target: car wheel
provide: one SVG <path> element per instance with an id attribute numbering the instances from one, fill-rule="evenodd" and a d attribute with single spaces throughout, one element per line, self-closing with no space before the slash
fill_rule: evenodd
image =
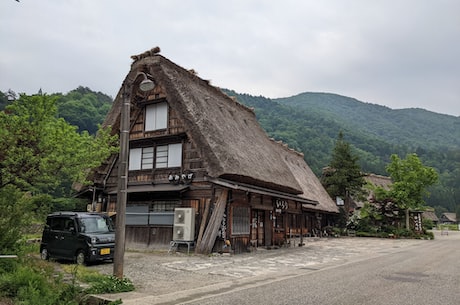
<path id="1" fill-rule="evenodd" d="M 86 263 L 86 259 L 85 252 L 83 250 L 79 250 L 77 253 L 76 258 L 76 264 L 81 265 L 85 265 Z"/>
<path id="2" fill-rule="evenodd" d="M 49 254 L 47 248 L 43 248 L 40 253 L 40 255 L 41 259 L 46 260 L 50 259 L 49 258 Z"/>

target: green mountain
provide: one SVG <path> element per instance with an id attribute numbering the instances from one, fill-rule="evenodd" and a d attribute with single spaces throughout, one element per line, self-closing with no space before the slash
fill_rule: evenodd
<path id="1" fill-rule="evenodd" d="M 58 115 L 63 118 L 70 124 L 78 126 L 79 131 L 87 131 L 91 134 L 96 134 L 99 125 L 103 122 L 106 115 L 110 109 L 113 101 L 111 97 L 103 93 L 93 91 L 89 88 L 81 86 L 65 94 L 54 94 L 57 98 Z"/>
<path id="2" fill-rule="evenodd" d="M 387 107 L 361 102 L 355 99 L 334 94 L 324 93 L 303 93 L 289 98 L 275 99 L 273 101 L 292 107 L 309 111 L 313 110 L 325 116 L 332 118 L 343 126 L 347 126 L 357 131 L 362 131 L 373 135 L 393 144 L 403 144 L 411 148 L 423 147 L 427 149 L 441 149 L 460 148 L 460 118 L 436 113 L 419 108 L 394 110 Z"/>
<path id="3" fill-rule="evenodd" d="M 65 119 L 68 123 L 77 127 L 79 131 L 85 131 L 95 135 L 98 129 L 98 124 L 101 124 L 112 105 L 113 99 L 109 96 L 101 92 L 96 92 L 86 87 L 80 86 L 79 87 L 65 94 L 59 93 L 53 93 L 49 95 L 56 99 L 56 106 L 58 109 L 58 116 Z M 21 96 L 10 90 L 7 92 L 0 92 L 0 111 L 4 110 L 7 105 L 13 100 L 18 98 Z M 37 94 L 42 95 L 41 89 Z"/>
<path id="4" fill-rule="evenodd" d="M 434 167 L 440 174 L 440 183 L 431 189 L 431 195 L 427 200 L 429 205 L 453 211 L 460 205 L 460 118 L 436 113 L 421 109 L 408 109 L 394 110 L 387 107 L 366 103 L 348 97 L 327 93 L 304 93 L 288 98 L 271 99 L 242 94 L 229 90 L 224 90 L 228 95 L 233 96 L 242 103 L 253 108 L 260 123 L 270 137 L 285 142 L 292 148 L 304 153 L 305 159 L 315 173 L 320 176 L 322 168 L 328 165 L 333 147 L 340 131 L 344 132 L 344 139 L 351 144 L 359 157 L 362 170 L 371 173 L 386 175 L 385 167 L 389 162 L 389 157 L 394 154 L 404 157 L 409 153 L 417 153 L 425 165 Z"/>

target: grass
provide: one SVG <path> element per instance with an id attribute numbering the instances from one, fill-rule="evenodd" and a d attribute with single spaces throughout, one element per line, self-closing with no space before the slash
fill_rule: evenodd
<path id="1" fill-rule="evenodd" d="M 98 271 L 82 266 L 71 264 L 60 264 L 41 260 L 38 254 L 40 246 L 36 243 L 28 243 L 24 242 L 17 252 L 19 258 L 15 259 L 4 259 L 0 260 L 0 301 L 3 304 L 40 305 L 82 305 L 87 304 L 89 294 L 99 294 L 125 292 L 134 290 L 134 286 L 128 278 L 119 279 L 113 276 L 100 274 Z M 121 301 L 116 301 L 111 304 L 121 304 Z"/>
<path id="2" fill-rule="evenodd" d="M 79 265 L 63 265 L 62 268 L 67 274 L 72 275 L 76 282 L 81 283 L 87 284 L 88 288 L 84 289 L 84 292 L 90 294 L 102 294 L 111 293 L 128 292 L 134 290 L 134 286 L 131 281 L 127 278 L 119 279 L 117 277 L 110 275 L 101 275 L 98 271 Z"/>

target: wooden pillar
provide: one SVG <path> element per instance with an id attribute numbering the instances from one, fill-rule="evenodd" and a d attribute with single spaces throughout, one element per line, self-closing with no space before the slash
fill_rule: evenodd
<path id="1" fill-rule="evenodd" d="M 221 193 L 217 200 L 216 205 L 211 216 L 208 224 L 204 232 L 199 246 L 196 247 L 196 252 L 204 254 L 208 254 L 212 251 L 223 217 L 226 207 L 228 194 L 228 190 L 224 189 Z"/>
<path id="2" fill-rule="evenodd" d="M 199 232 L 197 239 L 197 243 L 196 248 L 199 248 L 200 246 L 204 231 L 205 227 L 206 227 L 208 215 L 210 207 L 210 199 L 204 199 L 205 209 L 204 207 L 204 212 L 202 216 Z"/>

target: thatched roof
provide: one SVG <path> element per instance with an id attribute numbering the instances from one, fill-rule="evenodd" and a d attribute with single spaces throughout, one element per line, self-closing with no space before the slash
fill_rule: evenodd
<path id="1" fill-rule="evenodd" d="M 390 186 L 391 186 L 392 182 L 390 177 L 373 174 L 367 174 L 362 178 L 369 184 L 375 187 L 381 187 L 386 190 L 389 190 Z M 356 208 L 358 209 L 363 208 L 365 203 L 372 199 L 374 196 L 373 190 L 372 192 L 371 190 L 367 197 L 367 200 L 365 201 L 354 199 L 353 202 Z"/>
<path id="2" fill-rule="evenodd" d="M 391 179 L 390 177 L 373 174 L 369 174 L 365 176 L 364 177 L 365 181 L 375 186 L 380 187 L 381 187 L 386 190 L 389 190 L 390 186 L 392 183 Z"/>
<path id="3" fill-rule="evenodd" d="M 337 212 L 335 204 L 328 196 L 317 178 L 305 162 L 300 154 L 290 151 L 283 146 L 270 140 L 265 132 L 258 123 L 253 110 L 241 104 L 193 73 L 175 64 L 159 54 L 153 54 L 139 58 L 132 64 L 131 70 L 128 74 L 110 112 L 103 125 L 112 125 L 114 132 L 118 131 L 122 101 L 124 89 L 131 85 L 140 71 L 145 72 L 152 76 L 153 81 L 162 87 L 167 97 L 170 107 L 174 109 L 186 127 L 186 134 L 199 148 L 204 159 L 208 176 L 212 178 L 219 178 L 249 184 L 292 194 L 301 194 L 299 197 L 319 202 L 315 209 Z"/>
<path id="4" fill-rule="evenodd" d="M 310 205 L 303 205 L 306 207 L 313 210 L 338 213 L 338 208 L 335 202 L 330 197 L 326 190 L 324 188 L 319 180 L 305 161 L 302 154 L 293 150 L 278 142 L 274 142 L 274 149 L 281 150 L 282 156 L 289 169 L 293 174 L 301 187 L 303 193 L 297 196 L 307 199 L 316 201 L 318 204 L 314 206 Z"/>
<path id="5" fill-rule="evenodd" d="M 439 219 L 443 222 L 449 222 L 456 223 L 457 221 L 456 213 L 454 213 L 446 212 L 441 215 L 441 219 Z"/>
<path id="6" fill-rule="evenodd" d="M 434 222 L 438 222 L 439 220 L 439 219 L 436 215 L 434 211 L 425 211 L 422 213 L 422 217 L 426 219 L 428 219 Z"/>

